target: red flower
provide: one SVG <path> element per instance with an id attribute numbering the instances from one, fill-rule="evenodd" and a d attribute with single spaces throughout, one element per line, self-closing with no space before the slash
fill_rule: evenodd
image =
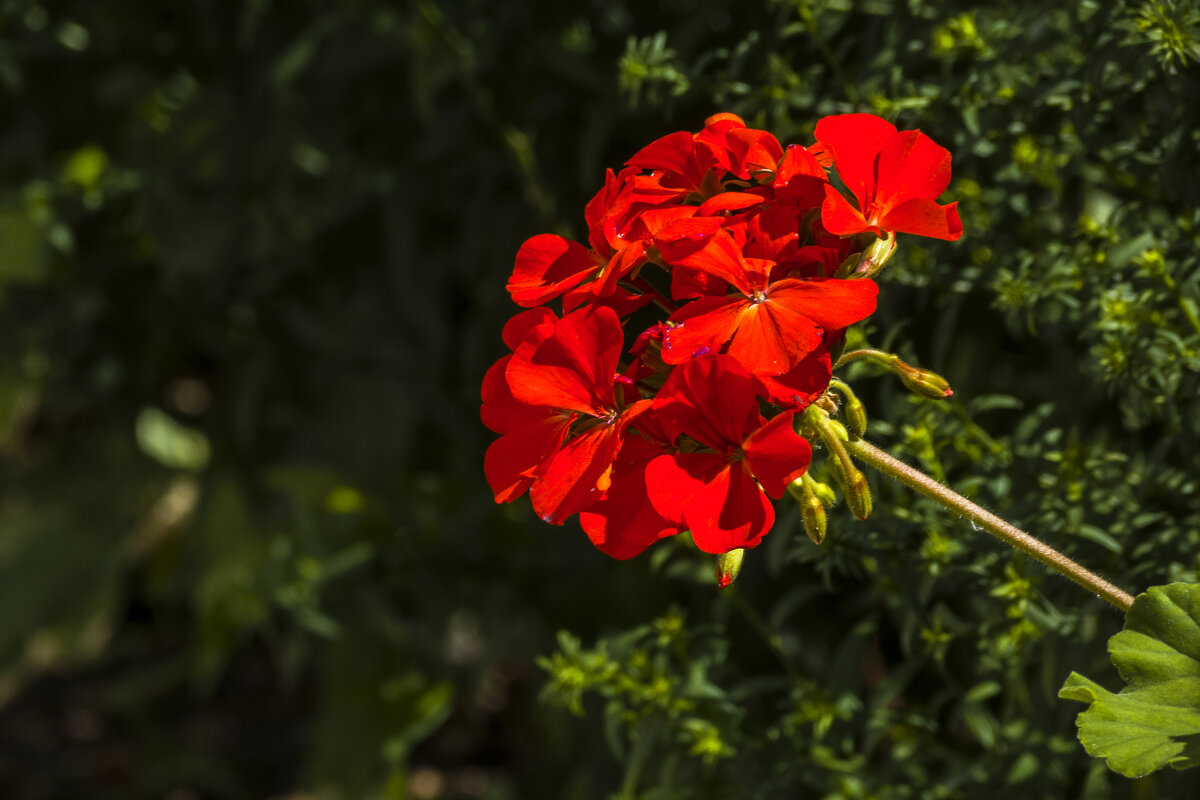
<path id="1" fill-rule="evenodd" d="M 653 412 L 660 414 L 668 434 L 675 438 L 686 436 L 702 447 L 658 456 L 644 470 L 648 494 L 656 511 L 668 520 L 681 518 L 701 550 L 717 554 L 757 545 L 774 523 L 774 510 L 768 497 L 781 498 L 788 484 L 806 470 L 811 458 L 810 446 L 792 430 L 793 412 L 785 412 L 766 422 L 758 410 L 759 382 L 733 358 L 718 355 L 695 359 L 673 370 L 654 402 Z"/>
<path id="2" fill-rule="evenodd" d="M 558 409 L 521 403 L 513 397 L 506 380 L 506 371 L 512 355 L 502 357 L 489 369 L 483 380 L 481 419 L 485 425 L 503 436 L 491 445 L 485 455 L 485 472 L 497 502 L 511 502 L 529 489 L 541 465 L 562 443 L 574 415 Z M 556 317 L 549 309 L 535 308 L 517 315 L 503 329 L 503 339 L 510 349 L 515 349 L 536 330 L 548 322 L 553 323 Z M 543 329 L 539 336 L 551 329 Z"/>
<path id="3" fill-rule="evenodd" d="M 726 229 L 713 235 L 706 246 L 674 262 L 675 269 L 692 269 L 723 280 L 739 292 L 725 297 L 702 297 L 680 308 L 668 319 L 671 325 L 664 338 L 662 356 L 668 364 L 680 364 L 702 354 L 724 352 L 734 356 L 749 372 L 778 375 L 795 368 L 803 358 L 820 347 L 825 331 L 840 329 L 863 319 L 874 311 L 878 288 L 871 280 L 805 280 L 794 278 L 770 279 L 774 261 L 743 257 L 741 249 Z"/>
<path id="4" fill-rule="evenodd" d="M 610 485 L 601 501 L 580 513 L 579 517 L 582 528 L 596 547 L 612 557 L 624 560 L 636 556 L 658 540 L 678 534 L 682 529 L 682 519 L 678 517 L 668 519 L 656 509 L 649 495 L 646 471 L 651 461 L 673 449 L 670 436 L 664 431 L 659 416 L 650 411 L 639 415 L 636 423 L 637 431 L 627 434 L 609 477 Z"/>
<path id="5" fill-rule="evenodd" d="M 502 360 L 504 381 L 497 380 L 498 364 L 491 369 L 484 381 L 484 421 L 504 435 L 491 446 L 485 458 L 485 469 L 498 501 L 512 500 L 528 488 L 535 511 L 547 521 L 560 525 L 565 518 L 600 500 L 607 483 L 607 474 L 620 448 L 624 429 L 651 401 L 638 401 L 627 405 L 618 401 L 615 385 L 617 363 L 623 346 L 623 336 L 616 312 L 606 307 L 586 307 L 555 321 L 551 312 L 549 320 L 531 329 L 512 356 Z"/>
<path id="6" fill-rule="evenodd" d="M 823 118 L 817 123 L 815 134 L 819 142 L 832 148 L 838 174 L 859 203 L 856 209 L 833 186 L 826 186 L 822 212 L 823 225 L 831 234 L 848 235 L 868 231 L 906 232 L 946 240 L 957 240 L 963 232 L 955 202 L 943 207 L 934 201 L 949 185 L 951 154 L 918 130 L 897 132 L 896 127 L 878 117 L 868 114 L 847 114 Z"/>

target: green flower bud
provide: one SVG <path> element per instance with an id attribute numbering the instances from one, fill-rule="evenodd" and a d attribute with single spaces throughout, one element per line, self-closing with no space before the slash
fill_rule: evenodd
<path id="1" fill-rule="evenodd" d="M 858 469 L 853 469 L 852 473 L 846 476 L 845 487 L 845 496 L 847 505 L 855 516 L 861 520 L 866 520 L 870 515 L 872 508 L 872 500 L 869 485 L 864 475 Z"/>
<path id="2" fill-rule="evenodd" d="M 819 545 L 824 541 L 826 534 L 826 516 L 824 504 L 814 493 L 808 492 L 801 502 L 801 513 L 806 534 L 815 544 Z"/>
<path id="3" fill-rule="evenodd" d="M 745 552 L 744 548 L 738 548 L 716 556 L 717 587 L 724 589 L 731 585 L 740 572 Z"/>
<path id="4" fill-rule="evenodd" d="M 832 506 L 836 504 L 837 500 L 836 494 L 833 488 L 827 484 L 815 480 L 807 473 L 802 477 L 807 486 L 822 502 L 825 506 Z"/>
<path id="5" fill-rule="evenodd" d="M 884 237 L 876 239 L 867 246 L 863 252 L 861 260 L 852 276 L 856 278 L 872 278 L 880 271 L 886 262 L 896 250 L 895 233 L 887 233 Z"/>
<path id="6" fill-rule="evenodd" d="M 855 439 L 861 438 L 865 434 L 867 419 L 864 406 L 850 387 L 841 380 L 832 379 L 829 386 L 841 393 L 844 398 L 843 410 L 846 426 L 851 436 Z"/>
<path id="7" fill-rule="evenodd" d="M 929 370 L 915 368 L 901 362 L 897 362 L 897 372 L 903 384 L 912 392 L 931 399 L 946 399 L 954 394 L 946 379 Z"/>

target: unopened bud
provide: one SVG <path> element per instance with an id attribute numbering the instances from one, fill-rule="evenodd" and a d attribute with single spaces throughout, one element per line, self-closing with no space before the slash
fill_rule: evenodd
<path id="1" fill-rule="evenodd" d="M 897 373 L 904 385 L 912 392 L 931 399 L 946 399 L 954 394 L 946 380 L 938 374 L 928 370 L 911 367 L 901 362 L 897 362 Z"/>
<path id="2" fill-rule="evenodd" d="M 842 442 L 847 442 L 850 440 L 850 436 L 845 426 L 835 420 L 830 419 L 828 423 L 830 429 L 837 438 Z"/>
<path id="3" fill-rule="evenodd" d="M 856 252 L 851 254 L 842 261 L 835 273 L 835 277 L 841 279 L 845 279 L 850 277 L 858 266 L 861 260 L 861 254 Z"/>
<path id="4" fill-rule="evenodd" d="M 830 387 L 840 392 L 844 398 L 843 410 L 846 427 L 853 438 L 860 438 L 865 434 L 867 419 L 864 406 L 850 387 L 841 380 L 833 379 L 830 383 Z"/>
<path id="5" fill-rule="evenodd" d="M 876 239 L 867 246 L 855 271 L 851 277 L 860 278 L 872 278 L 881 270 L 885 263 L 896 250 L 895 234 L 888 232 L 884 237 Z"/>
<path id="6" fill-rule="evenodd" d="M 826 515 L 824 505 L 814 492 L 808 491 L 801 502 L 801 513 L 806 534 L 815 544 L 819 545 L 824 541 L 826 534 Z"/>
<path id="7" fill-rule="evenodd" d="M 860 520 L 866 520 L 870 515 L 872 508 L 872 500 L 869 485 L 864 475 L 856 468 L 850 474 L 845 476 L 845 496 L 847 505 L 853 514 Z"/>
<path id="8" fill-rule="evenodd" d="M 817 481 L 806 473 L 804 477 L 805 482 L 809 489 L 821 500 L 824 505 L 829 506 L 835 505 L 837 501 L 836 494 L 833 488 L 827 484 Z"/>
<path id="9" fill-rule="evenodd" d="M 723 589 L 731 585 L 739 573 L 742 565 L 745 551 L 743 548 L 738 548 L 716 556 L 716 564 L 717 586 Z"/>

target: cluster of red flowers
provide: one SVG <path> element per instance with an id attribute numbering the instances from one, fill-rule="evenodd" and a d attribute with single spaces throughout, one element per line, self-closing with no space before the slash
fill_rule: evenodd
<path id="1" fill-rule="evenodd" d="M 771 498 L 777 498 L 809 467 L 811 445 L 794 431 L 794 417 L 825 392 L 831 377 L 830 349 L 840 343 L 843 330 L 875 310 L 877 285 L 856 272 L 859 255 L 870 241 L 894 243 L 895 231 L 956 240 L 962 231 L 955 206 L 935 202 L 950 180 L 950 154 L 919 131 L 898 131 L 890 123 L 866 113 L 827 117 L 818 122 L 814 147 L 783 146 L 768 132 L 749 128 L 733 113 L 710 117 L 700 133 L 675 132 L 638 151 L 587 205 L 588 246 L 550 234 L 534 236 L 521 246 L 508 287 L 514 302 L 528 309 L 511 318 L 502 335 L 512 353 L 500 359 L 484 377 L 482 420 L 501 437 L 487 451 L 484 469 L 498 502 L 509 502 L 528 491 L 535 511 L 547 522 L 560 524 L 575 513 L 593 544 L 612 557 L 630 558 L 661 538 L 689 530 L 699 549 L 716 554 L 757 545 L 775 521 Z M 834 167 L 853 202 L 829 181 Z M 562 317 L 542 304 L 562 298 Z"/>

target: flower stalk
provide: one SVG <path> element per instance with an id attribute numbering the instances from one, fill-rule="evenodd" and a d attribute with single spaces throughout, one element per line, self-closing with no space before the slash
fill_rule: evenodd
<path id="1" fill-rule="evenodd" d="M 1022 551 L 1123 611 L 1128 611 L 1134 600 L 1132 596 L 1044 543 L 955 492 L 948 487 L 863 440 L 856 440 L 843 443 L 848 451 L 879 471 L 903 483 L 924 496 L 958 513 L 1003 541 Z"/>

